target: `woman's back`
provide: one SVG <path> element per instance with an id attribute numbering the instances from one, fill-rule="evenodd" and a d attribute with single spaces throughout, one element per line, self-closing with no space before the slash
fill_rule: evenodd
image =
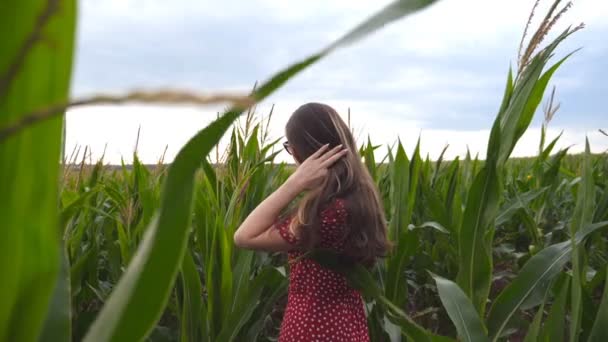
<path id="1" fill-rule="evenodd" d="M 274 225 L 284 239 L 295 247 L 287 256 L 291 265 L 289 281 L 288 301 L 283 320 L 279 341 L 283 342 L 296 341 L 369 341 L 366 318 L 362 299 L 360 293 L 349 286 L 344 276 L 338 273 L 323 267 L 313 260 L 304 256 L 304 252 L 295 249 L 299 241 L 289 229 L 291 217 L 279 221 Z M 331 250 L 339 253 L 343 251 L 345 234 L 348 230 L 348 213 L 343 199 L 335 199 L 320 212 L 320 219 L 318 247 Z"/>

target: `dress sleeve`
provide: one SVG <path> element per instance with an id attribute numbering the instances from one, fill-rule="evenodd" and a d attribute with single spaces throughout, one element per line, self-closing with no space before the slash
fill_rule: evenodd
<path id="1" fill-rule="evenodd" d="M 292 220 L 291 217 L 286 217 L 282 218 L 277 218 L 273 226 L 274 229 L 277 229 L 282 238 L 287 242 L 293 245 L 297 244 L 299 240 L 290 230 L 290 224 Z"/>

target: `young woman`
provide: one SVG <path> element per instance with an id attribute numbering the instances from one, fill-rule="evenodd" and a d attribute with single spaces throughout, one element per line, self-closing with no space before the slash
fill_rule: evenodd
<path id="1" fill-rule="evenodd" d="M 279 342 L 302 341 L 369 341 L 369 337 L 363 300 L 359 292 L 349 287 L 344 276 L 323 267 L 305 255 L 306 251 L 316 248 L 330 249 L 348 259 L 371 266 L 377 257 L 384 256 L 389 248 L 384 212 L 375 185 L 357 151 L 357 147 L 349 129 L 333 108 L 320 103 L 310 103 L 302 106 L 294 112 L 287 123 L 285 149 L 294 157 L 297 168 L 284 184 L 252 211 L 235 233 L 234 240 L 238 247 L 269 251 L 287 251 L 290 264 L 288 301 L 280 331 Z M 281 211 L 301 193 L 305 193 L 296 208 L 283 217 L 279 218 Z"/>

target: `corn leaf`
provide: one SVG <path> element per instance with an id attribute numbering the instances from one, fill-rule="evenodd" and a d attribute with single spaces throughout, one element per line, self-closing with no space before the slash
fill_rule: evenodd
<path id="1" fill-rule="evenodd" d="M 495 221 L 495 225 L 499 226 L 506 223 L 512 218 L 515 213 L 521 209 L 529 207 L 530 203 L 544 193 L 548 189 L 546 188 L 531 190 L 526 193 L 518 194 L 512 199 L 508 202 L 503 205 L 500 210 Z"/>
<path id="2" fill-rule="evenodd" d="M 259 305 L 262 292 L 266 286 L 279 286 L 285 279 L 275 268 L 266 268 L 250 282 L 249 286 L 245 288 L 240 288 L 243 295 L 239 295 L 240 300 L 230 314 L 226 324 L 223 327 L 221 332 L 215 341 L 222 342 L 227 342 L 234 341 L 241 329 L 253 313 L 257 305 Z"/>
<path id="3" fill-rule="evenodd" d="M 524 342 L 536 342 L 538 338 L 540 332 L 541 324 L 544 314 L 544 310 L 547 300 L 549 292 L 549 287 L 545 293 L 545 297 L 541 305 L 537 311 L 532 322 L 528 328 L 528 331 L 525 337 Z"/>
<path id="4" fill-rule="evenodd" d="M 34 341 L 38 339 L 47 314 L 61 265 L 58 223 L 58 186 L 62 133 L 62 118 L 58 117 L 27 130 L 19 131 L 0 143 L 0 188 L 3 195 L 0 201 L 0 215 L 3 235 L 0 241 L 0 267 L 2 274 L 0 297 L 0 341 Z M 26 0 L 0 1 L 0 128 L 24 118 L 25 114 L 51 103 L 67 101 L 71 76 L 76 17 L 76 2 L 72 0 L 59 1 Z"/>
<path id="5" fill-rule="evenodd" d="M 552 279 L 559 274 L 563 267 L 569 260 L 572 253 L 573 245 L 570 240 L 564 242 L 552 245 L 542 250 L 529 259 L 517 276 L 498 296 L 495 300 L 488 315 L 487 324 L 490 336 L 496 342 L 518 309 L 533 296 L 541 298 L 549 285 Z M 574 244 L 578 245 L 590 234 L 597 230 L 608 226 L 608 221 L 588 225 L 575 234 Z"/>
<path id="6" fill-rule="evenodd" d="M 570 276 L 565 275 L 560 285 L 558 281 L 557 295 L 554 299 L 551 308 L 540 333 L 539 341 L 548 342 L 561 342 L 564 338 L 564 331 L 566 319 L 566 309 L 571 280 Z"/>
<path id="7" fill-rule="evenodd" d="M 608 340 L 608 269 L 606 273 L 607 276 L 604 285 L 604 289 L 603 294 L 598 310 L 588 341 L 591 342 L 599 342 Z"/>
<path id="8" fill-rule="evenodd" d="M 201 302 L 202 292 L 202 285 L 193 259 L 191 253 L 186 253 L 182 261 L 181 276 L 183 287 L 183 299 L 181 319 L 182 320 L 181 329 L 181 341 L 200 341 L 202 338 L 201 326 L 200 324 L 201 320 L 202 300 Z"/>
<path id="9" fill-rule="evenodd" d="M 55 286 L 53 295 L 39 341 L 68 341 L 72 339 L 71 324 L 71 299 L 70 276 L 70 270 L 69 263 L 66 252 L 62 250 L 61 267 Z"/>
<path id="10" fill-rule="evenodd" d="M 386 294 L 388 298 L 399 305 L 403 304 L 406 298 L 406 292 L 403 287 L 405 284 L 405 279 L 403 271 L 407 257 L 411 251 L 407 249 L 408 231 L 407 226 L 411 218 L 408 216 L 409 206 L 410 163 L 406 155 L 401 143 L 399 143 L 393 164 L 391 170 L 391 185 L 390 189 L 392 218 L 389 225 L 389 233 L 393 241 L 396 241 L 399 247 L 394 255 L 389 258 L 387 262 Z"/>
<path id="11" fill-rule="evenodd" d="M 450 318 L 456 327 L 461 341 L 476 342 L 489 341 L 485 328 L 479 315 L 469 299 L 456 283 L 432 273 L 431 274 L 436 283 L 440 298 Z"/>
<path id="12" fill-rule="evenodd" d="M 467 204 L 459 234 L 459 265 L 458 284 L 472 301 L 477 311 L 483 314 L 490 286 L 492 266 L 491 251 L 485 242 L 486 232 L 495 219 L 498 208 L 499 192 L 498 176 L 495 169 L 491 164 L 481 170 L 474 180 L 468 195 Z"/>
<path id="13" fill-rule="evenodd" d="M 588 139 L 586 141 L 585 154 L 583 158 L 582 180 L 578 187 L 577 201 L 570 226 L 570 231 L 573 251 L 572 254 L 573 275 L 571 293 L 571 306 L 570 339 L 571 342 L 578 341 L 582 314 L 582 287 L 585 282 L 583 271 L 583 265 L 582 256 L 575 241 L 575 234 L 581 230 L 592 221 L 595 204 L 595 186 L 592 172 L 590 150 Z"/>

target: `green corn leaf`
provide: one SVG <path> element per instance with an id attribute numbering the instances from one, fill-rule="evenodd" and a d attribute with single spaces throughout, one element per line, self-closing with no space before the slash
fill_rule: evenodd
<path id="1" fill-rule="evenodd" d="M 560 168 L 562 161 L 567 154 L 569 148 L 566 148 L 561 150 L 557 153 L 549 160 L 547 168 L 542 175 L 542 179 L 541 186 L 548 186 L 552 185 L 557 184 L 557 180 L 559 173 Z"/>
<path id="2" fill-rule="evenodd" d="M 218 274 L 221 270 L 216 260 L 218 259 L 217 244 L 217 227 L 213 223 L 207 231 L 212 230 L 212 235 L 206 249 L 202 249 L 204 253 L 206 253 L 204 269 L 205 275 L 205 281 L 204 286 L 207 292 L 207 304 L 205 305 L 206 311 L 202 314 L 207 318 L 206 322 L 209 329 L 206 332 L 211 339 L 215 337 L 221 327 L 224 309 L 222 302 L 225 298 L 221 298 L 219 274 Z"/>
<path id="3" fill-rule="evenodd" d="M 572 254 L 573 276 L 571 292 L 571 317 L 570 326 L 570 342 L 578 341 L 579 337 L 582 312 L 582 287 L 585 282 L 582 254 L 575 241 L 575 234 L 580 231 L 592 221 L 595 204 L 595 186 L 592 171 L 590 149 L 588 139 L 586 139 L 586 144 L 585 153 L 583 159 L 582 176 L 582 180 L 578 187 L 577 201 L 570 226 L 571 241 L 573 250 Z"/>
<path id="4" fill-rule="evenodd" d="M 236 132 L 238 130 L 234 127 L 231 134 L 230 143 L 230 147 L 228 155 L 226 164 L 228 165 L 230 171 L 230 175 L 238 181 L 240 173 L 239 162 L 239 146 L 243 145 L 239 145 Z"/>
<path id="5" fill-rule="evenodd" d="M 391 210 L 392 216 L 389 228 L 390 236 L 393 241 L 397 241 L 399 237 L 402 233 L 406 233 L 406 226 L 410 223 L 408 215 L 410 204 L 409 206 L 410 163 L 401 142 L 398 143 L 394 161 L 391 166 L 391 183 L 390 192 L 392 208 Z"/>
<path id="6" fill-rule="evenodd" d="M 571 241 L 566 241 L 561 243 L 555 244 L 543 249 L 528 260 L 517 276 L 498 296 L 495 300 L 488 315 L 487 324 L 490 336 L 496 342 L 518 309 L 526 302 L 530 308 L 535 304 L 540 304 L 544 293 L 554 277 L 558 275 L 571 256 L 573 247 Z M 574 241 L 575 245 L 579 244 L 591 233 L 608 225 L 608 221 L 588 225 L 578 232 L 576 234 Z M 535 302 L 529 299 L 536 296 L 539 300 Z"/>
<path id="7" fill-rule="evenodd" d="M 18 131 L 0 142 L 0 188 L 3 196 L 0 202 L 0 212 L 2 231 L 0 242 L 0 268 L 2 275 L 0 297 L 0 341 L 36 341 L 39 337 L 53 297 L 54 285 L 60 272 L 61 259 L 58 223 L 58 209 L 59 165 L 62 147 L 62 117 L 56 117 L 29 129 Z M 52 103 L 67 101 L 70 86 L 76 21 L 76 0 L 62 0 L 60 6 L 54 1 L 28 0 L 9 0 L 0 2 L 0 128 L 21 120 L 28 113 Z M 26 41 L 33 37 L 30 47 L 26 48 Z"/>
<path id="8" fill-rule="evenodd" d="M 608 340 L 608 268 L 607 268 L 603 294 L 591 332 L 588 341 L 591 342 L 602 342 Z"/>
<path id="9" fill-rule="evenodd" d="M 202 338 L 201 326 L 202 294 L 202 285 L 193 259 L 191 253 L 185 253 L 182 263 L 181 270 L 181 276 L 183 287 L 183 297 L 181 321 L 181 342 L 196 341 L 200 341 Z"/>
<path id="10" fill-rule="evenodd" d="M 391 221 L 391 230 L 393 231 L 399 247 L 396 254 L 389 258 L 387 268 L 386 294 L 389 299 L 398 306 L 401 307 L 405 305 L 407 298 L 407 284 L 403 272 L 406 260 L 414 251 L 411 235 L 408 234 L 409 222 L 411 222 L 415 204 L 422 161 L 420 157 L 420 139 L 419 139 L 412 156 L 412 160 L 408 161 L 406 154 L 401 143 L 399 142 L 392 171 L 392 183 L 391 188 L 392 192 L 393 218 L 396 222 Z"/>
<path id="11" fill-rule="evenodd" d="M 420 138 L 419 136 L 416 146 L 412 155 L 412 159 L 409 165 L 410 168 L 409 173 L 409 186 L 408 188 L 409 192 L 407 204 L 407 210 L 406 223 L 410 223 L 412 218 L 415 206 L 420 176 L 420 172 L 422 165 L 422 160 L 420 156 Z"/>
<path id="12" fill-rule="evenodd" d="M 463 160 L 462 173 L 463 180 L 461 183 L 463 190 L 462 189 L 463 194 L 464 194 L 468 193 L 465 191 L 469 188 L 470 182 L 474 175 L 474 173 L 472 169 L 473 164 L 471 156 L 469 147 L 467 145 L 467 152 L 464 161 Z M 462 197 L 465 198 L 466 200 L 466 197 Z"/>
<path id="13" fill-rule="evenodd" d="M 517 125 L 514 137 L 514 143 L 509 152 L 510 154 L 516 143 L 526 130 L 531 122 L 535 112 L 542 99 L 547 86 L 551 78 L 555 72 L 574 52 L 572 52 L 564 57 L 552 66 L 545 72 L 542 75 L 534 85 L 531 91 Z"/>
<path id="14" fill-rule="evenodd" d="M 325 53 L 331 52 L 333 50 L 340 47 L 352 44 L 368 35 L 372 32 L 377 30 L 385 26 L 390 23 L 400 19 L 405 16 L 421 10 L 439 1 L 437 0 L 398 0 L 391 3 L 374 15 L 369 18 L 325 49 Z"/>
<path id="15" fill-rule="evenodd" d="M 475 178 L 468 195 L 467 204 L 459 234 L 459 263 L 458 284 L 471 300 L 477 311 L 483 314 L 490 286 L 492 267 L 491 251 L 485 242 L 486 232 L 493 223 L 498 209 L 499 183 L 495 168 L 490 165 L 486 165 Z"/>
<path id="16" fill-rule="evenodd" d="M 541 324 L 543 318 L 545 305 L 548 297 L 549 292 L 550 292 L 548 287 L 544 299 L 541 305 L 537 311 L 532 322 L 528 328 L 528 331 L 525 337 L 524 342 L 536 342 L 538 338 L 540 332 Z"/>
<path id="17" fill-rule="evenodd" d="M 265 155 L 278 144 L 281 139 L 282 141 L 282 138 L 277 138 L 277 139 L 268 143 L 264 146 L 262 147 L 261 151 L 261 155 Z M 279 147 L 279 151 L 282 151 L 281 147 L 280 149 Z"/>
<path id="18" fill-rule="evenodd" d="M 389 321 L 381 310 L 379 305 L 374 305 L 368 312 L 367 321 L 369 336 L 371 341 L 401 341 L 401 329 L 396 325 Z"/>
<path id="19" fill-rule="evenodd" d="M 558 141 L 561 137 L 563 133 L 563 131 L 561 131 L 558 136 L 554 138 L 544 150 L 543 149 L 540 157 L 541 161 L 543 161 L 547 159 Z"/>
<path id="20" fill-rule="evenodd" d="M 203 171 L 204 171 L 206 177 L 206 181 L 208 181 L 210 186 L 209 188 L 216 197 L 215 197 L 219 202 L 219 198 L 217 198 L 217 194 L 218 190 L 217 188 L 218 184 L 217 181 L 217 177 L 215 171 L 209 162 L 205 159 L 202 162 Z"/>
<path id="21" fill-rule="evenodd" d="M 531 213 L 529 208 L 524 208 L 516 212 L 516 216 L 520 222 L 522 227 L 527 231 L 527 235 L 531 238 L 531 243 L 536 246 L 541 246 L 542 248 L 543 243 L 541 234 L 539 232 L 538 226 Z"/>
<path id="22" fill-rule="evenodd" d="M 557 295 L 554 300 L 546 320 L 542 328 L 538 341 L 549 342 L 560 342 L 564 340 L 564 330 L 566 319 L 566 309 L 570 285 L 571 280 L 570 276 L 564 275 L 561 284 L 558 281 L 557 291 Z"/>
<path id="23" fill-rule="evenodd" d="M 433 175 L 432 181 L 431 182 L 431 186 L 434 186 L 436 182 L 439 175 L 445 152 L 446 152 L 449 146 L 447 143 L 442 150 L 438 158 L 435 163 L 435 169 Z"/>
<path id="24" fill-rule="evenodd" d="M 384 296 L 380 294 L 372 297 L 383 306 L 384 306 L 387 311 L 387 316 L 389 320 L 400 327 L 403 334 L 415 341 L 433 341 L 433 337 L 431 333 L 428 332 L 418 325 L 405 314 L 400 308 L 395 305 Z M 366 287 L 369 288 L 369 281 L 366 281 Z M 354 282 L 359 280 L 350 280 Z M 360 285 L 364 285 L 363 281 Z"/>
<path id="25" fill-rule="evenodd" d="M 259 141 L 258 139 L 259 125 L 256 125 L 253 129 L 253 130 L 246 144 L 245 145 L 243 153 L 244 153 L 243 158 L 246 160 L 256 160 L 259 152 Z"/>
<path id="26" fill-rule="evenodd" d="M 71 282 L 70 288 L 73 295 L 78 293 L 80 289 L 83 279 L 83 275 L 87 269 L 90 264 L 96 262 L 96 258 L 98 257 L 98 250 L 96 245 L 91 247 L 85 252 L 71 265 L 69 278 Z"/>
<path id="27" fill-rule="evenodd" d="M 405 282 L 403 271 L 407 257 L 410 252 L 407 247 L 407 242 L 408 236 L 407 227 L 409 220 L 407 215 L 408 211 L 410 168 L 409 161 L 401 143 L 399 141 L 394 161 L 391 166 L 391 182 L 390 193 L 392 218 L 389 225 L 389 234 L 392 241 L 396 241 L 399 247 L 394 255 L 388 259 L 387 264 L 386 294 L 389 299 L 395 302 L 399 305 L 403 304 L 406 298 L 406 292 L 404 288 Z"/>
<path id="28" fill-rule="evenodd" d="M 605 279 L 607 271 L 608 271 L 607 269 L 603 269 L 598 271 L 597 271 L 593 277 L 587 283 L 586 290 L 591 291 L 597 291 L 597 290 L 603 283 Z"/>
<path id="29" fill-rule="evenodd" d="M 39 341 L 69 341 L 72 339 L 71 324 L 71 301 L 70 272 L 69 261 L 65 250 L 62 250 L 61 267 L 55 286 L 52 299 L 49 308 Z"/>
<path id="30" fill-rule="evenodd" d="M 541 75 L 543 68 L 551 57 L 552 53 L 559 44 L 574 31 L 567 29 L 543 50 L 536 55 L 518 78 L 515 83 L 509 103 L 504 107 L 504 111 L 499 112 L 497 120 L 500 124 L 500 134 L 491 134 L 488 150 L 488 159 L 493 160 L 490 155 L 496 155 L 498 165 L 502 165 L 508 158 L 520 137 L 528 126 L 533 117 L 535 111 L 542 98 L 546 85 L 555 71 L 570 54 L 550 68 L 546 73 Z M 499 138 L 500 144 L 495 140 Z"/>
<path id="31" fill-rule="evenodd" d="M 251 282 L 248 287 L 239 289 L 245 295 L 239 295 L 241 301 L 235 306 L 235 310 L 230 314 L 226 325 L 224 325 L 221 332 L 215 341 L 222 342 L 227 342 L 234 341 L 241 329 L 250 317 L 257 305 L 259 305 L 260 297 L 264 288 L 268 285 L 278 285 L 286 279 L 274 268 L 265 268 Z"/>
<path id="32" fill-rule="evenodd" d="M 513 92 L 510 102 L 503 113 L 499 114 L 497 121 L 500 127 L 499 134 L 491 134 L 488 150 L 488 160 L 495 160 L 490 155 L 496 156 L 496 161 L 497 165 L 502 165 L 508 158 L 517 141 L 516 133 L 519 125 L 523 118 L 524 113 L 529 114 L 525 112 L 525 108 L 534 90 L 546 61 L 536 56 L 523 73 L 516 83 Z"/>
<path id="33" fill-rule="evenodd" d="M 237 309 L 236 307 L 239 302 L 244 301 L 240 296 L 248 294 L 245 290 L 249 285 L 250 279 L 249 279 L 251 267 L 251 263 L 253 256 L 253 251 L 243 250 L 245 251 L 239 251 L 236 256 L 236 265 L 234 268 L 234 283 L 233 287 L 235 295 L 230 298 L 226 298 L 227 301 L 223 303 L 225 305 L 232 302 L 230 310 L 231 312 Z"/>
<path id="34" fill-rule="evenodd" d="M 495 225 L 499 226 L 508 222 L 518 210 L 529 207 L 530 203 L 544 193 L 548 189 L 544 188 L 535 190 L 531 190 L 522 194 L 516 194 L 513 199 L 503 205 L 500 209 L 495 221 Z"/>
<path id="35" fill-rule="evenodd" d="M 485 328 L 477 312 L 469 299 L 456 283 L 432 273 L 431 274 L 436 283 L 440 298 L 450 318 L 456 327 L 461 341 L 476 342 L 489 341 Z"/>
<path id="36" fill-rule="evenodd" d="M 411 230 L 417 229 L 424 228 L 431 228 L 445 234 L 449 234 L 449 231 L 439 223 L 437 222 L 432 221 L 428 221 L 421 224 L 417 226 L 410 224 L 407 228 Z"/>
<path id="37" fill-rule="evenodd" d="M 372 145 L 371 142 L 368 136 L 368 142 L 366 146 L 362 149 L 362 153 L 361 154 L 364 159 L 365 164 L 373 180 L 376 182 L 378 181 L 377 176 L 377 170 L 375 158 L 374 153 L 375 150 Z"/>
<path id="38" fill-rule="evenodd" d="M 263 304 L 259 303 L 257 308 L 250 316 L 257 318 L 252 326 L 247 329 L 246 341 L 256 341 L 264 326 L 265 321 L 264 319 L 270 315 L 275 308 L 277 300 L 287 292 L 288 282 L 283 276 L 279 278 L 275 278 L 275 282 L 271 283 L 266 283 L 265 287 L 271 291 L 268 297 L 263 298 Z"/>
<path id="39" fill-rule="evenodd" d="M 544 121 L 543 124 L 541 126 L 541 136 L 539 144 L 539 156 L 541 156 L 542 157 L 545 144 L 546 136 L 546 124 Z"/>
<path id="40" fill-rule="evenodd" d="M 513 92 L 514 85 L 512 68 L 510 65 L 507 77 L 507 81 L 504 92 L 503 97 L 499 111 L 499 115 L 502 115 L 505 111 L 511 100 L 511 99 Z M 467 161 L 471 159 L 469 151 L 467 146 Z"/>
<path id="41" fill-rule="evenodd" d="M 60 215 L 60 227 L 65 227 L 67 223 L 71 216 L 78 212 L 82 207 L 84 205 L 89 201 L 90 197 L 98 193 L 101 189 L 101 187 L 95 187 L 90 189 L 73 201 L 63 209 L 61 210 Z"/>
<path id="42" fill-rule="evenodd" d="M 233 287 L 233 282 L 234 282 L 231 262 L 232 252 L 232 240 L 228 235 L 228 230 L 223 228 L 225 227 L 218 224 L 217 229 L 218 236 L 217 245 L 217 250 L 219 259 L 220 287 L 221 308 L 223 312 L 222 318 L 231 310 L 225 306 L 226 303 L 230 303 L 234 298 Z"/>
<path id="43" fill-rule="evenodd" d="M 439 191 L 433 191 L 430 187 L 426 182 L 421 182 L 422 192 L 430 218 L 439 224 L 443 227 L 450 231 L 452 230 L 454 225 L 452 221 L 450 216 L 451 212 L 451 205 L 448 204 L 449 199 L 443 200 Z M 414 227 L 411 223 L 408 227 L 410 229 Z"/>

